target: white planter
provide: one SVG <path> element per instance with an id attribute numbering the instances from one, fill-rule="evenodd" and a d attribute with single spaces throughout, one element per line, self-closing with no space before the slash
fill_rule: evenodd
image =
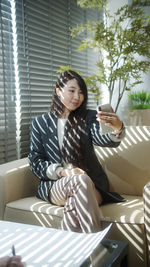
<path id="1" fill-rule="evenodd" d="M 133 110 L 129 112 L 129 125 L 135 126 L 139 125 L 142 126 L 140 125 L 150 126 L 150 109 L 145 109 L 141 110 Z"/>

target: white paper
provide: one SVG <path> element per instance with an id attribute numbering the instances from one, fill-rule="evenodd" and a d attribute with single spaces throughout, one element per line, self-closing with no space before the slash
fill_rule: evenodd
<path id="1" fill-rule="evenodd" d="M 4 221 L 0 221 L 0 257 L 11 255 L 11 248 L 14 243 L 16 254 L 22 256 L 22 260 L 26 262 L 27 266 L 51 267 L 65 267 L 69 266 L 74 267 L 80 266 L 91 254 L 105 236 L 109 230 L 111 226 L 111 224 L 102 231 L 97 232 L 88 234 L 71 232 L 50 228 L 46 228 L 38 226 L 8 222 Z"/>

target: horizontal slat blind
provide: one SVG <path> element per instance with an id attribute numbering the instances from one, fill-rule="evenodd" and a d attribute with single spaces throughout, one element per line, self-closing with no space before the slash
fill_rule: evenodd
<path id="1" fill-rule="evenodd" d="M 16 141 L 16 119 L 15 112 L 16 114 L 15 103 L 15 78 L 14 67 L 13 48 L 12 27 L 11 4 L 11 0 L 1 0 L 0 5 L 0 164 L 17 158 Z"/>
<path id="2" fill-rule="evenodd" d="M 46 1 L 48 0 L 34 1 L 26 0 L 22 9 L 21 1 L 17 1 L 17 22 L 19 35 L 18 44 L 19 71 L 20 79 L 20 90 L 21 100 L 20 104 L 21 108 L 21 122 L 20 141 L 21 157 L 27 156 L 29 149 L 29 130 L 31 121 L 34 117 L 47 111 L 48 111 L 50 104 L 53 90 L 56 79 L 56 71 L 61 67 L 59 66 L 68 64 L 68 36 L 67 1 Z M 19 30 L 20 26 L 24 24 L 24 32 Z M 23 11 L 24 19 L 19 15 Z M 24 49 L 21 48 L 23 43 Z"/>
<path id="3" fill-rule="evenodd" d="M 90 76 L 92 74 L 96 73 L 97 67 L 96 69 L 96 64 L 98 60 L 99 56 L 99 52 L 98 51 L 94 51 L 91 49 L 87 49 L 87 56 L 86 60 L 87 64 L 87 74 L 85 75 Z M 102 11 L 94 10 L 90 9 L 92 10 L 87 10 L 86 21 L 86 22 L 95 20 L 99 21 L 102 20 Z M 90 91 L 89 96 L 89 107 L 93 109 L 95 109 L 95 108 L 97 105 L 96 101 L 94 100 L 94 96 Z"/>
<path id="4" fill-rule="evenodd" d="M 90 49 L 84 50 L 80 52 L 77 49 L 81 43 L 83 39 L 84 38 L 88 37 L 86 32 L 74 38 L 71 38 L 71 43 L 70 60 L 72 67 L 78 70 L 82 73 L 84 77 L 86 77 L 95 73 L 97 69 L 96 65 L 99 54 Z M 99 11 L 95 9 L 96 10 L 84 10 L 77 6 L 76 1 L 70 1 L 70 27 L 73 28 L 82 23 L 87 23 L 88 21 L 97 20 L 101 20 L 102 18 L 102 12 Z M 88 98 L 88 107 L 91 108 L 95 109 L 96 107 L 96 102 L 94 99 L 93 94 L 89 91 Z"/>
<path id="5" fill-rule="evenodd" d="M 16 93 L 20 95 L 19 103 L 20 127 L 18 132 L 20 136 L 19 139 L 20 157 L 22 158 L 28 155 L 29 149 L 29 141 L 31 120 L 36 116 L 47 112 L 50 106 L 54 89 L 55 83 L 58 77 L 57 71 L 61 65 L 69 65 L 75 69 L 80 71 L 84 77 L 96 71 L 96 60 L 97 56 L 91 51 L 87 51 L 77 52 L 77 47 L 81 44 L 82 35 L 72 39 L 70 35 L 70 29 L 81 23 L 85 23 L 96 14 L 94 10 L 90 12 L 82 9 L 77 5 L 76 0 L 39 0 L 35 1 L 31 0 L 15 0 L 17 40 L 17 60 L 19 79 L 19 86 Z M 9 146 L 9 156 L 13 151 L 12 159 L 16 157 L 16 125 L 15 108 L 16 103 L 15 98 L 15 79 L 13 57 L 13 50 L 11 22 L 11 11 L 10 6 L 11 0 L 2 0 L 2 4 L 3 8 L 1 9 L 4 14 L 1 24 L 0 46 L 4 49 L 1 49 L 0 56 L 2 59 L 0 63 L 0 70 L 3 74 L 0 83 L 0 101 L 2 102 L 0 107 L 2 120 L 0 126 L 1 127 L 0 140 L 1 149 L 0 156 L 6 159 L 4 154 L 8 154 L 6 149 L 7 145 L 6 139 L 8 140 Z M 95 103 L 90 93 L 89 96 L 89 106 L 95 108 Z M 9 94 L 6 93 L 9 87 Z M 7 159 L 11 161 L 11 156 Z M 4 12 L 5 8 L 8 10 Z"/>
<path id="6" fill-rule="evenodd" d="M 52 80 L 51 71 L 52 62 L 51 55 L 51 42 L 50 33 L 49 12 L 50 6 L 49 1 L 32 1 L 28 0 L 23 2 L 23 1 L 18 0 L 16 5 L 17 9 L 17 25 L 19 34 L 18 37 L 18 52 L 19 66 L 20 88 L 20 92 L 21 100 L 20 98 L 21 116 L 20 141 L 20 151 L 21 157 L 27 156 L 29 149 L 29 129 L 31 121 L 34 117 L 38 115 L 47 111 L 50 103 L 50 85 Z"/>
<path id="7" fill-rule="evenodd" d="M 91 52 L 84 51 L 80 53 L 76 50 L 80 43 L 82 36 L 72 39 L 70 36 L 70 29 L 78 24 L 86 22 L 89 18 L 88 12 L 78 7 L 75 0 L 56 0 L 58 1 L 50 0 L 40 0 L 36 1 L 26 0 L 24 3 L 22 12 L 22 1 L 16 0 L 17 5 L 18 45 L 19 71 L 20 75 L 21 115 L 21 132 L 20 130 L 21 157 L 25 157 L 28 153 L 29 149 L 29 130 L 31 121 L 34 117 L 47 111 L 50 105 L 55 83 L 58 77 L 57 72 L 61 65 L 69 65 L 78 70 L 81 71 L 84 77 L 90 74 L 92 68 L 93 74 L 96 69 L 95 56 L 91 60 L 92 54 Z M 90 95 L 89 100 L 90 106 L 95 107 L 95 103 Z M 22 16 L 19 15 L 23 12 Z"/>
<path id="8" fill-rule="evenodd" d="M 78 47 L 81 43 L 82 38 L 87 36 L 84 33 L 81 35 L 70 39 L 70 59 L 72 67 L 77 70 L 81 72 L 83 76 L 86 76 L 87 72 L 87 60 L 86 62 L 87 56 L 87 52 L 86 50 L 79 52 L 77 50 Z M 70 1 L 70 29 L 77 26 L 77 24 L 84 23 L 86 23 L 86 11 L 77 6 L 76 1 Z"/>

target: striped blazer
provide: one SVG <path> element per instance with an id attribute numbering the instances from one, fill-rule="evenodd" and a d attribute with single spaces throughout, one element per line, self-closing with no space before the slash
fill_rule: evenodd
<path id="1" fill-rule="evenodd" d="M 62 164 L 62 158 L 61 151 L 59 146 L 57 128 L 57 118 L 54 114 L 50 113 L 46 113 L 33 119 L 31 127 L 31 131 L 30 152 L 28 157 L 31 170 L 40 180 L 40 183 L 37 192 L 38 197 L 44 200 L 49 201 L 49 192 L 53 184 L 58 177 L 56 177 L 56 168 Z M 115 136 L 111 134 L 101 135 L 100 132 L 100 125 L 96 118 L 96 111 L 92 110 L 87 110 L 86 121 L 86 130 L 84 134 L 84 148 L 85 170 L 92 180 L 99 191 L 103 190 L 107 192 L 109 190 L 109 186 L 108 179 L 97 158 L 96 154 L 95 154 L 93 145 L 97 145 L 103 147 L 116 147 L 120 144 L 121 138 Z M 51 176 L 47 177 L 47 168 L 51 165 Z"/>

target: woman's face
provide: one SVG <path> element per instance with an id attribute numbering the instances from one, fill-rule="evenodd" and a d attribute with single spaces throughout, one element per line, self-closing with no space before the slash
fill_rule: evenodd
<path id="1" fill-rule="evenodd" d="M 76 80 L 77 79 L 72 79 L 68 81 L 67 82 L 65 86 L 64 86 L 62 90 L 61 90 L 58 88 L 56 88 L 56 92 L 60 100 L 64 105 L 66 107 L 65 112 L 69 111 L 68 112 L 76 110 L 79 106 L 80 107 L 84 100 L 84 96 Z"/>

